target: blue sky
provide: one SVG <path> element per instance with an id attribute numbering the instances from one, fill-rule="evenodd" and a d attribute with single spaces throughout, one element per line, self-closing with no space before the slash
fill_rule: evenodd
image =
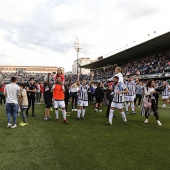
<path id="1" fill-rule="evenodd" d="M 82 49 L 80 52 L 80 57 L 88 57 L 95 59 L 102 55 L 106 57 L 117 49 L 122 50 L 136 44 L 133 42 L 139 43 L 148 39 L 147 35 L 150 34 L 150 37 L 159 35 L 170 30 L 170 13 L 169 11 L 170 1 L 166 0 L 159 1 L 159 0 L 150 1 L 146 0 L 65 0 L 0 0 L 0 65 L 35 65 L 64 66 L 66 71 L 70 71 L 74 60 L 76 59 L 76 52 L 74 49 L 74 41 L 78 36 L 82 44 Z M 155 35 L 152 33 L 156 31 Z"/>

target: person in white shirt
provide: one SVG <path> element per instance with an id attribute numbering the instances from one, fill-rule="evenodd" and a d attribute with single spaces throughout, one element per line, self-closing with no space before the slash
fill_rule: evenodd
<path id="1" fill-rule="evenodd" d="M 151 108 L 151 109 L 147 109 L 148 108 L 144 108 L 144 104 L 141 109 L 142 109 L 141 112 L 142 110 L 142 115 L 146 117 L 146 120 L 143 122 L 147 124 L 148 123 L 149 113 L 151 113 L 151 110 L 152 109 L 152 110 L 157 121 L 157 123 L 160 127 L 162 125 L 159 119 L 158 112 L 157 113 L 157 108 L 156 104 L 155 95 L 157 92 L 155 89 L 155 84 L 154 80 L 150 79 L 147 84 L 145 88 L 144 86 L 144 95 L 143 100 L 147 101 L 151 103 Z"/>
<path id="2" fill-rule="evenodd" d="M 19 87 L 16 83 L 17 80 L 16 77 L 12 77 L 11 79 L 11 83 L 5 86 L 4 93 L 4 94 L 6 98 L 6 110 L 8 121 L 8 123 L 7 127 L 10 128 L 15 128 L 17 127 L 16 122 L 17 117 L 18 105 L 18 100 L 20 96 L 20 89 Z M 11 116 L 13 116 L 13 124 L 11 124 L 11 120 L 10 122 Z"/>
<path id="3" fill-rule="evenodd" d="M 115 70 L 115 75 L 111 78 L 107 80 L 109 81 L 113 81 L 113 80 L 116 75 L 119 79 L 119 82 L 124 83 L 124 79 L 122 74 L 121 71 L 122 71 L 120 67 L 116 67 Z"/>
<path id="4" fill-rule="evenodd" d="M 78 95 L 79 87 L 77 86 L 77 82 L 75 83 L 73 83 L 70 88 L 70 90 L 72 101 L 72 111 L 77 111 L 77 105 Z"/>

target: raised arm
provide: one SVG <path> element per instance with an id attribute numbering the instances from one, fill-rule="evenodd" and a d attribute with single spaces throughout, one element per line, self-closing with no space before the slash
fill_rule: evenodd
<path id="1" fill-rule="evenodd" d="M 91 78 L 89 82 L 89 86 L 93 81 L 94 77 L 94 73 L 92 73 L 90 74 Z"/>
<path id="2" fill-rule="evenodd" d="M 80 77 L 79 79 L 80 75 L 78 72 L 77 77 L 77 84 L 79 87 L 80 83 L 80 79 L 79 81 Z"/>
<path id="3" fill-rule="evenodd" d="M 68 83 L 69 87 L 71 84 L 72 76 L 70 74 Z"/>

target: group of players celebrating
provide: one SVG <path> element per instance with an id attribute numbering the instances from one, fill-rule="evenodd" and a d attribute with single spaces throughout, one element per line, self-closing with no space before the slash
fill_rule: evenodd
<path id="1" fill-rule="evenodd" d="M 124 124 L 128 122 L 127 121 L 126 115 L 128 114 L 128 109 L 130 105 L 131 107 L 132 113 L 136 115 L 134 102 L 136 103 L 137 96 L 138 97 L 140 97 L 138 107 L 141 107 L 141 114 L 146 117 L 146 119 L 143 123 L 148 123 L 149 114 L 150 115 L 154 115 L 157 121 L 157 123 L 160 127 L 162 125 L 159 119 L 158 112 L 158 103 L 159 93 L 162 92 L 162 98 L 165 103 L 168 100 L 169 96 L 169 92 L 170 88 L 167 83 L 165 83 L 160 87 L 156 87 L 155 82 L 155 81 L 151 79 L 146 81 L 145 85 L 143 82 L 142 84 L 140 80 L 134 80 L 130 77 L 125 80 L 124 81 L 123 76 L 121 73 L 121 69 L 122 68 L 118 67 L 115 70 L 115 76 L 111 79 L 109 80 L 113 80 L 114 84 L 112 85 L 111 90 L 113 93 L 113 99 L 111 103 L 109 115 L 109 122 L 105 124 L 108 125 L 112 125 L 112 121 L 115 109 L 118 109 L 122 116 Z M 124 107 L 126 112 L 123 111 Z M 165 108 L 165 104 L 163 105 Z M 141 101 L 142 98 L 142 103 Z"/>
<path id="2" fill-rule="evenodd" d="M 170 88 L 166 82 L 163 83 L 163 86 L 156 88 L 155 82 L 153 80 L 149 80 L 144 84 L 138 79 L 134 80 L 130 77 L 124 79 L 121 73 L 121 68 L 116 66 L 115 70 L 115 74 L 112 78 L 107 80 L 113 82 L 109 89 L 111 90 L 112 100 L 109 106 L 110 110 L 108 115 L 109 121 L 104 125 L 112 125 L 112 121 L 114 116 L 114 109 L 118 109 L 123 119 L 123 123 L 127 123 L 126 115 L 129 113 L 128 110 L 131 106 L 132 114 L 136 114 L 135 109 L 135 105 L 137 98 L 139 98 L 138 107 L 141 107 L 141 114 L 147 118 L 143 123 L 148 123 L 148 118 L 151 113 L 155 116 L 158 125 L 162 125 L 159 119 L 158 112 L 158 97 L 160 92 L 162 92 L 162 98 L 164 103 L 163 108 L 165 108 L 167 101 L 169 97 L 169 90 Z M 69 96 L 69 90 L 71 83 L 71 76 L 68 83 L 64 83 L 64 79 L 61 74 L 57 74 L 55 83 L 51 89 L 48 81 L 46 81 L 44 85 L 44 100 L 46 105 L 45 116 L 46 121 L 50 116 L 50 109 L 52 106 L 52 102 L 53 100 L 56 117 L 56 121 L 59 122 L 59 108 L 62 110 L 63 118 L 65 124 L 68 124 L 68 121 L 66 119 L 66 115 Z M 78 91 L 77 112 L 77 117 L 75 120 L 85 119 L 86 106 L 88 108 L 88 90 L 93 80 L 94 75 L 92 73 L 91 78 L 87 84 L 86 80 L 79 81 L 79 74 L 77 78 L 77 81 L 73 83 L 78 87 Z M 95 94 L 96 103 L 95 112 L 99 107 L 101 111 L 103 97 L 104 95 L 101 82 L 98 82 L 98 87 Z M 150 103 L 150 107 L 146 107 L 146 102 Z M 123 111 L 125 107 L 125 112 Z"/>
<path id="3" fill-rule="evenodd" d="M 163 86 L 156 88 L 155 82 L 152 80 L 148 80 L 145 84 L 141 84 L 141 81 L 135 81 L 130 77 L 124 81 L 123 75 L 121 73 L 121 67 L 116 67 L 115 71 L 115 75 L 110 79 L 107 80 L 114 82 L 109 88 L 112 98 L 109 106 L 109 116 L 108 114 L 109 121 L 104 125 L 112 125 L 112 121 L 114 116 L 114 109 L 118 109 L 123 119 L 123 123 L 127 123 L 127 119 L 126 116 L 129 112 L 128 111 L 130 105 L 133 114 L 136 114 L 135 109 L 135 105 L 137 97 L 139 97 L 139 102 L 138 107 L 141 107 L 141 114 L 147 118 L 143 123 L 148 123 L 149 115 L 154 115 L 157 121 L 157 125 L 162 125 L 159 119 L 158 112 L 158 97 L 160 92 L 162 92 L 162 98 L 164 103 L 163 108 L 167 105 L 165 105 L 169 97 L 169 92 L 170 88 L 166 82 L 164 82 Z M 66 120 L 66 115 L 65 106 L 68 105 L 68 98 L 69 93 L 69 89 L 71 82 L 71 76 L 69 82 L 64 84 L 62 80 L 60 74 L 56 78 L 56 84 L 52 87 L 53 95 L 54 107 L 56 115 L 56 121 L 59 121 L 58 112 L 59 106 L 62 110 L 64 123 L 69 124 Z M 85 79 L 80 83 L 78 74 L 77 82 L 72 83 L 78 87 L 77 93 L 78 91 L 77 112 L 77 117 L 75 120 L 85 119 L 86 106 L 88 108 L 88 90 L 93 80 L 94 76 L 95 75 L 91 74 L 91 79 L 88 84 Z M 94 94 L 96 103 L 95 106 L 95 111 L 98 112 L 98 107 L 100 112 L 102 110 L 102 104 L 104 96 L 103 87 L 101 82 L 97 82 L 97 87 Z M 45 102 L 49 109 L 52 105 L 48 105 L 49 101 L 47 101 L 45 95 L 44 96 Z M 46 114 L 46 118 L 50 115 Z M 125 107 L 125 112 L 123 111 Z M 142 103 L 141 101 L 142 98 Z"/>
<path id="4" fill-rule="evenodd" d="M 158 97 L 160 92 L 162 92 L 163 106 L 164 109 L 169 98 L 169 93 L 170 87 L 166 81 L 161 87 L 156 87 L 154 80 L 149 80 L 144 84 L 139 81 L 134 80 L 130 77 L 125 80 L 121 72 L 121 68 L 116 66 L 114 76 L 110 79 L 108 79 L 109 82 L 113 82 L 111 86 L 109 86 L 110 96 L 112 96 L 111 101 L 108 107 L 108 112 L 109 112 L 108 116 L 109 120 L 105 125 L 112 125 L 114 114 L 115 109 L 118 109 L 123 119 L 123 123 L 127 124 L 127 119 L 126 115 L 129 113 L 127 108 L 131 107 L 132 113 L 136 114 L 135 110 L 135 106 L 134 101 L 136 104 L 136 100 L 139 96 L 139 102 L 138 107 L 141 107 L 141 114 L 147 118 L 143 123 L 148 123 L 149 115 L 154 115 L 157 121 L 157 125 L 162 125 L 159 119 L 158 112 Z M 85 119 L 86 107 L 88 107 L 88 91 L 90 87 L 92 82 L 93 82 L 94 74 L 91 74 L 91 79 L 87 84 L 86 80 L 79 81 L 79 75 L 77 75 L 77 81 L 71 85 L 71 75 L 68 82 L 65 82 L 61 69 L 58 69 L 55 79 L 55 82 L 53 86 L 51 84 L 48 76 L 45 81 L 44 86 L 44 92 L 45 112 L 45 116 L 44 120 L 48 120 L 51 118 L 50 113 L 51 108 L 52 110 L 52 105 L 54 105 L 55 112 L 56 118 L 56 122 L 59 122 L 59 110 L 61 110 L 63 115 L 63 121 L 65 124 L 69 124 L 66 118 L 67 108 L 69 102 L 70 94 L 70 87 L 72 86 L 77 88 L 78 99 L 78 101 L 72 101 L 76 103 L 77 108 L 75 108 L 77 112 L 77 116 L 75 120 Z M 31 100 L 35 97 L 36 87 L 32 78 L 26 88 L 22 85 L 20 86 L 24 87 L 27 93 L 27 97 L 28 101 L 28 106 L 24 105 L 27 117 L 28 115 L 28 111 L 32 103 L 32 108 L 35 103 Z M 95 108 L 95 112 L 102 111 L 102 104 L 104 96 L 103 87 L 101 82 L 98 82 L 97 87 L 95 90 L 94 94 L 96 101 Z M 9 99 L 7 88 L 5 90 L 5 96 Z M 35 117 L 35 113 L 32 113 L 32 116 Z M 125 107 L 125 112 L 123 111 Z M 21 113 L 24 115 L 24 112 Z"/>

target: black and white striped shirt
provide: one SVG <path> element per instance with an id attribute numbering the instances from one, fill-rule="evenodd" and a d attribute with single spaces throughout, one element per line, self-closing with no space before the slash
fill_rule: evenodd
<path id="1" fill-rule="evenodd" d="M 88 101 L 88 91 L 89 85 L 85 85 L 85 86 L 80 85 L 79 88 L 79 100 Z"/>
<path id="2" fill-rule="evenodd" d="M 115 93 L 120 92 L 121 92 L 125 90 L 126 88 L 125 84 L 119 83 L 119 85 L 115 85 L 115 87 L 113 84 L 113 93 L 114 91 L 113 98 L 113 102 L 116 103 L 124 103 L 125 101 L 125 94 L 119 94 L 119 95 Z"/>
<path id="3" fill-rule="evenodd" d="M 169 90 L 170 86 L 166 86 L 162 92 L 162 96 L 169 96 Z"/>
<path id="4" fill-rule="evenodd" d="M 125 95 L 128 96 L 134 96 L 136 90 L 136 86 L 134 82 L 127 82 L 125 83 L 128 90 L 129 92 Z"/>

